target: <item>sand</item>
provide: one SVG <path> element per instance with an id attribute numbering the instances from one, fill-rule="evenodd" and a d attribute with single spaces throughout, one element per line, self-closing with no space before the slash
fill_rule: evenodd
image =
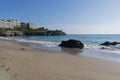
<path id="1" fill-rule="evenodd" d="M 102 60 L 93 58 L 89 58 L 79 57 L 71 55 L 60 53 L 46 51 L 40 50 L 33 48 L 25 46 L 11 42 L 7 41 L 0 41 L 0 80 L 120 80 L 120 63 L 118 63 Z"/>

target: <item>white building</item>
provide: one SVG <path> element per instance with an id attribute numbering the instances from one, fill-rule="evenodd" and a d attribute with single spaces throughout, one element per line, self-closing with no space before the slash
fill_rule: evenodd
<path id="1" fill-rule="evenodd" d="M 33 23 L 28 23 L 28 27 L 34 29 L 38 28 L 37 27 L 37 25 Z"/>
<path id="2" fill-rule="evenodd" d="M 14 27 L 22 25 L 21 24 L 21 22 L 17 20 L 0 20 L 0 28 L 14 28 Z"/>
<path id="3" fill-rule="evenodd" d="M 37 27 L 37 25 L 33 23 L 27 23 L 21 22 L 18 20 L 0 20 L 0 28 L 13 28 L 19 26 L 30 27 L 28 28 L 36 29 Z"/>

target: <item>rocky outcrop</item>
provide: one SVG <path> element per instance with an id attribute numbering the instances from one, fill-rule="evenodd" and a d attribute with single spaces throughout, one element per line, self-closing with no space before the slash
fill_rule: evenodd
<path id="1" fill-rule="evenodd" d="M 99 45 L 109 46 L 112 45 L 116 46 L 114 45 L 120 44 L 120 42 L 111 42 L 107 41 L 105 42 Z"/>
<path id="2" fill-rule="evenodd" d="M 2 31 L 1 33 L 0 31 L 0 36 L 24 36 L 24 34 L 20 31 Z"/>
<path id="3" fill-rule="evenodd" d="M 0 36 L 62 36 L 67 34 L 61 30 L 50 30 L 46 29 L 43 27 L 35 29 L 22 27 L 23 26 L 18 26 L 20 27 L 10 28 L 0 28 Z"/>
<path id="4" fill-rule="evenodd" d="M 84 48 L 84 44 L 80 41 L 72 39 L 71 39 L 67 41 L 62 41 L 62 43 L 58 46 L 69 48 L 76 48 L 83 49 Z"/>

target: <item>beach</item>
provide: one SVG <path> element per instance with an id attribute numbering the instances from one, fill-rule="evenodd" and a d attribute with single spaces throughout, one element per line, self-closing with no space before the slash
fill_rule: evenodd
<path id="1" fill-rule="evenodd" d="M 80 57 L 62 53 L 55 54 L 58 52 L 47 51 L 34 48 L 20 44 L 14 43 L 9 41 L 5 41 L 1 40 L 0 43 L 0 80 L 120 80 L 120 63 L 113 62 L 100 59 L 92 58 Z"/>

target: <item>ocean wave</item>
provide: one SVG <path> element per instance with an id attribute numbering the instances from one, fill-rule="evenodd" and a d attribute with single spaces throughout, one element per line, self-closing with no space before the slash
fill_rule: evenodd
<path id="1" fill-rule="evenodd" d="M 31 43 L 38 44 L 45 47 L 56 47 L 61 43 L 57 42 L 48 41 L 44 41 L 32 40 L 20 39 L 14 38 L 4 37 L 0 37 L 0 39 L 4 40 L 8 40 L 13 41 L 27 43 Z"/>
<path id="2" fill-rule="evenodd" d="M 61 43 L 56 42 L 44 41 L 31 40 L 30 40 L 21 39 L 17 40 L 17 42 L 21 42 L 32 43 L 39 44 L 46 47 L 56 47 Z"/>
<path id="3" fill-rule="evenodd" d="M 0 37 L 1 40 L 9 40 L 19 42 L 28 43 L 32 44 L 30 43 L 41 45 L 39 46 L 48 47 L 57 47 L 61 42 L 47 41 L 31 40 L 29 40 L 21 38 L 17 39 L 19 38 L 4 37 Z M 115 46 L 105 46 L 99 45 L 95 44 L 97 45 L 89 44 L 84 43 L 84 48 L 85 46 L 84 50 L 94 50 L 107 53 L 115 53 L 120 54 L 120 44 Z"/>
<path id="4" fill-rule="evenodd" d="M 13 39 L 6 37 L 0 37 L 1 40 L 13 40 Z"/>
<path id="5" fill-rule="evenodd" d="M 120 54 L 120 45 L 112 46 L 107 46 L 95 45 L 85 44 L 85 49 L 90 50 L 94 50 L 107 53 L 115 53 Z"/>
<path id="6" fill-rule="evenodd" d="M 97 45 L 93 45 L 84 43 L 85 50 L 86 49 L 100 49 L 101 47 Z"/>

